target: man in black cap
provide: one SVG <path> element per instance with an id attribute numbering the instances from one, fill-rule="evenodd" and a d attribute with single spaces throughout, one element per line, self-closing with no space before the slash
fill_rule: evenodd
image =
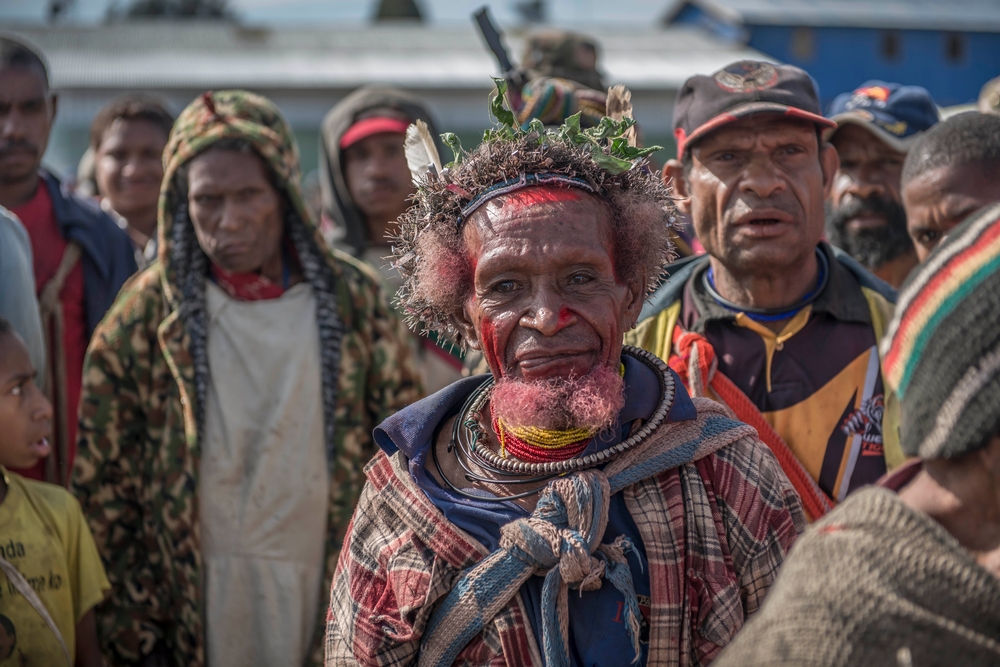
<path id="1" fill-rule="evenodd" d="M 691 216 L 695 232 L 708 254 L 674 263 L 669 279 L 652 295 L 627 341 L 660 355 L 679 373 L 695 396 L 707 395 L 726 403 L 742 421 L 752 424 L 775 453 L 814 521 L 855 488 L 875 481 L 903 458 L 898 443 L 895 399 L 883 390 L 877 344 L 893 309 L 894 291 L 850 257 L 823 241 L 825 203 L 838 167 L 837 151 L 821 137 L 833 124 L 821 115 L 813 80 L 799 68 L 742 60 L 711 75 L 691 77 L 680 90 L 674 120 L 679 156 L 664 167 L 663 179 L 672 185 L 680 210 Z"/>

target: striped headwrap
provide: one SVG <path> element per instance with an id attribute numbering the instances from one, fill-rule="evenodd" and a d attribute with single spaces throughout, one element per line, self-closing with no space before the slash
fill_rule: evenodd
<path id="1" fill-rule="evenodd" d="M 901 290 L 894 317 L 883 342 L 884 378 L 897 391 L 902 404 L 901 443 L 905 454 L 925 458 L 951 458 L 984 446 L 991 437 L 1000 433 L 1000 205 L 993 205 L 972 216 L 950 232 L 946 240 L 913 272 Z"/>
<path id="2" fill-rule="evenodd" d="M 517 120 L 526 131 L 532 119 L 538 119 L 548 126 L 558 126 L 575 113 L 581 113 L 581 126 L 592 127 L 597 125 L 606 112 L 606 93 L 598 90 L 593 90 L 570 80 L 558 78 L 543 77 L 528 81 L 519 93 L 523 104 L 517 114 Z"/>

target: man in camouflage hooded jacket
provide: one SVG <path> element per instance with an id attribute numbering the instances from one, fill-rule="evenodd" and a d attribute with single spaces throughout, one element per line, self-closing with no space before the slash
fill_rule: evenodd
<path id="1" fill-rule="evenodd" d="M 345 255 L 327 250 L 300 196 L 298 153 L 289 128 L 272 102 L 245 91 L 219 91 L 196 98 L 178 118 L 165 151 L 165 177 L 159 205 L 159 255 L 156 263 L 127 284 L 93 338 L 86 363 L 74 486 L 106 564 L 113 591 L 98 612 L 99 632 L 110 664 L 192 666 L 261 663 L 262 654 L 245 661 L 237 656 L 287 629 L 287 616 L 298 616 L 295 654 L 307 665 L 318 661 L 324 600 L 353 507 L 364 482 L 363 467 L 374 451 L 370 433 L 377 423 L 417 398 L 420 391 L 402 329 L 386 306 L 375 273 Z M 315 609 L 294 599 L 276 613 L 259 611 L 257 599 L 269 594 L 264 583 L 241 603 L 231 595 L 225 610 L 214 587 L 226 577 L 213 566 L 213 551 L 239 548 L 223 543 L 227 526 L 219 520 L 219 486 L 227 483 L 224 464 L 242 446 L 245 467 L 231 466 L 233 540 L 245 539 L 247 515 L 255 510 L 270 534 L 267 549 L 257 549 L 257 564 L 266 571 L 270 549 L 290 549 L 281 533 L 317 520 L 316 512 L 288 512 L 289 496 L 302 493 L 285 468 L 297 464 L 302 487 L 321 479 L 320 516 L 326 506 L 324 545 L 321 515 L 314 570 L 319 580 Z M 195 167 L 209 156 L 241 149 L 243 161 L 260 164 L 280 202 L 281 286 L 261 278 L 265 271 L 236 275 L 220 269 L 198 213 Z M 255 356 L 226 358 L 218 344 L 224 312 L 281 302 L 305 291 L 313 304 L 300 320 L 275 322 L 273 352 Z M 263 392 L 232 386 L 232 380 L 295 353 L 304 331 L 320 344 L 311 364 L 300 365 L 302 380 L 278 366 L 265 380 Z M 298 438 L 244 422 L 266 420 L 266 413 L 289 404 L 313 411 L 313 438 Z M 244 624 L 242 637 L 222 648 L 218 626 L 233 623 L 232 607 Z M 244 423 L 226 422 L 217 414 L 231 408 L 236 393 L 245 405 L 235 407 Z M 302 464 L 304 449 L 326 463 L 327 476 Z M 289 587 L 277 576 L 270 595 L 292 597 L 301 577 Z M 246 295 L 247 289 L 272 291 L 270 302 Z M 259 332 L 235 327 L 235 335 L 253 338 Z M 260 419 L 246 405 L 259 405 Z M 275 461 L 275 448 L 289 453 Z"/>

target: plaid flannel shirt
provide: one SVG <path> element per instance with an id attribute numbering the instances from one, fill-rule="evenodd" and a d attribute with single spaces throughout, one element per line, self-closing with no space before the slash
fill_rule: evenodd
<path id="1" fill-rule="evenodd" d="M 685 667 L 709 664 L 762 603 L 790 546 L 806 525 L 800 502 L 770 450 L 755 437 L 746 436 L 703 458 L 624 488 L 626 505 L 641 534 L 646 551 L 652 595 L 648 665 Z M 489 554 L 479 542 L 448 521 L 411 479 L 406 458 L 400 451 L 390 456 L 380 452 L 366 469 L 368 480 L 352 520 L 333 584 L 327 622 L 326 665 L 388 667 L 418 664 L 422 634 L 436 603 L 446 595 L 462 571 Z M 544 667 L 519 594 L 461 651 L 455 665 Z"/>

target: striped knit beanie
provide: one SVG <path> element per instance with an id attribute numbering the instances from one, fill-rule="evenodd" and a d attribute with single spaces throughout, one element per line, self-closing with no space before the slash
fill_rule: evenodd
<path id="1" fill-rule="evenodd" d="M 902 405 L 901 442 L 905 454 L 925 458 L 952 458 L 984 446 L 992 436 L 1000 434 L 1000 205 L 993 205 L 972 216 L 949 233 L 945 241 L 914 271 L 901 289 L 894 316 L 883 342 L 884 377 L 897 393 Z"/>

